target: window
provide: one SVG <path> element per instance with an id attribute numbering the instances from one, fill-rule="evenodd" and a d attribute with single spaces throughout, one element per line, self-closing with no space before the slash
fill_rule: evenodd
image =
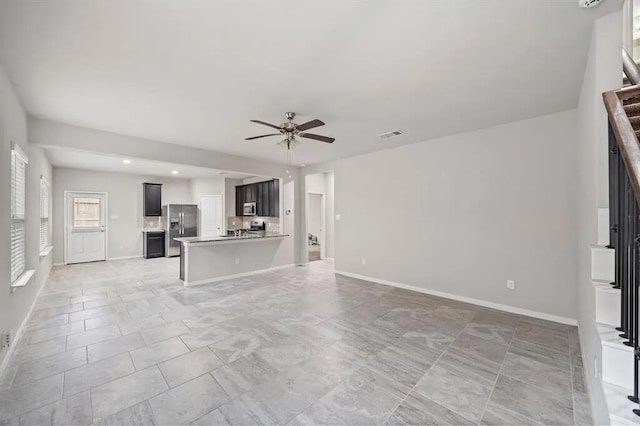
<path id="1" fill-rule="evenodd" d="M 26 168 L 28 161 L 26 154 L 16 145 L 14 144 L 11 155 L 11 244 L 10 248 L 11 252 L 11 283 L 14 284 L 24 274 L 26 267 L 26 232 L 25 228 L 26 180 Z"/>
<path id="2" fill-rule="evenodd" d="M 73 198 L 73 228 L 96 228 L 100 226 L 100 198 Z"/>
<path id="3" fill-rule="evenodd" d="M 45 252 L 51 245 L 51 228 L 50 224 L 51 200 L 50 187 L 49 183 L 44 176 L 41 176 L 40 181 L 40 241 L 39 248 L 41 255 L 47 254 Z"/>

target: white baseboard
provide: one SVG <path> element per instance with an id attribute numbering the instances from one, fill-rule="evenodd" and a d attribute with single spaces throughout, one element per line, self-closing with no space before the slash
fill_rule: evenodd
<path id="1" fill-rule="evenodd" d="M 492 302 L 453 294 L 424 288 L 390 281 L 343 271 L 336 271 L 335 273 L 349 277 L 369 281 L 380 284 L 404 289 L 463 302 L 493 309 L 546 320 L 569 325 L 578 326 L 577 320 L 570 318 L 539 312 Z"/>
<path id="2" fill-rule="evenodd" d="M 134 259 L 143 258 L 143 256 L 141 255 L 134 255 L 136 256 L 131 256 L 113 257 L 109 257 L 104 260 L 106 261 L 114 261 L 123 260 Z M 63 266 L 67 265 L 67 264 L 63 262 L 59 262 L 57 263 L 53 263 L 52 267 L 53 266 Z"/>
<path id="3" fill-rule="evenodd" d="M 274 271 L 289 268 L 296 266 L 295 264 L 288 264 L 286 265 L 278 266 L 270 268 L 252 271 L 229 275 L 214 278 L 188 282 L 183 281 L 184 286 L 188 287 L 207 284 L 218 282 L 231 279 L 244 277 Z"/>
<path id="4" fill-rule="evenodd" d="M 579 335 L 581 357 L 583 361 L 583 374 L 586 384 L 587 392 L 589 396 L 592 420 L 593 418 L 594 424 L 597 418 L 596 405 L 594 401 L 594 395 L 597 393 L 594 387 L 599 386 L 600 394 L 603 394 L 602 385 L 601 381 L 597 378 L 593 378 L 593 373 L 589 371 L 590 369 L 591 361 L 587 359 L 585 349 L 585 339 L 583 327 L 578 324 L 578 337 Z"/>
<path id="5" fill-rule="evenodd" d="M 45 286 L 52 268 L 53 263 L 48 269 L 46 274 L 38 290 L 26 315 L 15 334 L 13 338 L 10 346 L 5 356 L 0 365 L 0 377 L 4 374 L 7 366 L 12 356 L 22 337 L 28 323 L 34 310 L 37 301 L 41 293 Z"/>
<path id="6" fill-rule="evenodd" d="M 141 255 L 137 255 L 133 256 L 129 256 L 115 257 L 110 257 L 106 258 L 106 262 L 107 261 L 124 260 L 142 258 L 143 256 Z"/>

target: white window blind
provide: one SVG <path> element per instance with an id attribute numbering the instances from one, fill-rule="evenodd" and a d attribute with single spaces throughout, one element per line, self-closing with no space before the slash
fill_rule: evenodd
<path id="1" fill-rule="evenodd" d="M 39 250 L 41 252 L 50 245 L 51 238 L 50 227 L 51 198 L 50 191 L 50 185 L 43 175 L 40 179 L 40 239 Z"/>
<path id="2" fill-rule="evenodd" d="M 14 144 L 11 155 L 11 260 L 11 283 L 15 282 L 25 271 L 26 267 L 26 242 L 25 221 L 26 199 L 26 168 L 28 161 L 26 154 L 16 145 Z"/>

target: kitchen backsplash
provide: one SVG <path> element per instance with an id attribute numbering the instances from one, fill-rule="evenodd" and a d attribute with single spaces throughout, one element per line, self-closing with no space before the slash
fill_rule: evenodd
<path id="1" fill-rule="evenodd" d="M 161 229 L 162 227 L 161 217 L 144 217 L 143 220 L 145 229 Z"/>
<path id="2" fill-rule="evenodd" d="M 266 232 L 276 232 L 280 230 L 280 217 L 227 217 L 227 230 L 246 229 L 250 228 L 251 220 L 261 219 L 265 221 L 266 227 Z"/>

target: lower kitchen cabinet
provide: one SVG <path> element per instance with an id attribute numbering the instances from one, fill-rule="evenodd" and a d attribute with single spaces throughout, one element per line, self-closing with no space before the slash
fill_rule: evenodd
<path id="1" fill-rule="evenodd" d="M 151 232 L 143 232 L 143 257 L 149 259 L 149 258 L 164 257 L 165 255 L 165 235 L 164 231 L 155 231 Z"/>

